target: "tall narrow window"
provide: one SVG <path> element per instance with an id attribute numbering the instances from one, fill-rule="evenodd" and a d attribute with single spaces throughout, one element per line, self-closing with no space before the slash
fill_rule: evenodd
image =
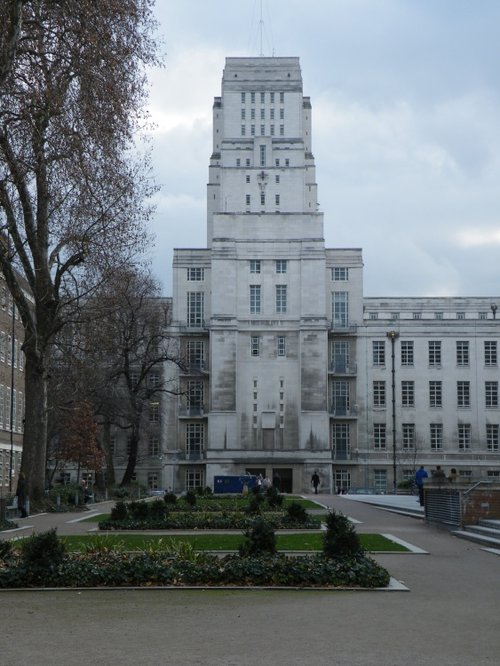
<path id="1" fill-rule="evenodd" d="M 278 336 L 277 339 L 277 356 L 282 357 L 286 356 L 286 340 L 285 336 Z"/>
<path id="2" fill-rule="evenodd" d="M 338 292 L 333 292 L 332 296 L 333 324 L 335 328 L 348 328 L 348 292 Z"/>
<path id="3" fill-rule="evenodd" d="M 411 450 L 415 448 L 415 423 L 402 423 L 403 439 L 403 449 Z"/>
<path id="4" fill-rule="evenodd" d="M 373 382 L 373 407 L 386 407 L 386 400 L 385 381 L 377 380 Z"/>
<path id="5" fill-rule="evenodd" d="M 443 445 L 443 428 L 442 424 L 438 423 L 430 423 L 430 440 L 431 450 L 441 450 Z"/>
<path id="6" fill-rule="evenodd" d="M 373 435 L 374 443 L 374 449 L 386 449 L 386 423 L 374 423 L 374 431 Z"/>
<path id="7" fill-rule="evenodd" d="M 442 381 L 429 381 L 429 406 L 434 408 L 437 407 L 442 407 Z"/>
<path id="8" fill-rule="evenodd" d="M 204 292 L 187 292 L 187 326 L 193 328 L 200 328 L 203 326 L 204 314 Z"/>
<path id="9" fill-rule="evenodd" d="M 283 274 L 287 272 L 287 260 L 281 259 L 277 260 L 276 261 L 276 265 L 275 263 L 276 269 L 276 273 L 279 274 Z"/>
<path id="10" fill-rule="evenodd" d="M 456 350 L 457 366 L 469 366 L 469 341 L 456 341 Z"/>
<path id="11" fill-rule="evenodd" d="M 259 146 L 260 154 L 260 166 L 264 167 L 265 165 L 266 167 L 266 145 L 261 145 Z"/>
<path id="12" fill-rule="evenodd" d="M 486 408 L 494 408 L 498 407 L 498 381 L 485 381 L 485 404 Z"/>
<path id="13" fill-rule="evenodd" d="M 441 341 L 429 341 L 428 345 L 429 357 L 429 366 L 441 366 Z"/>
<path id="14" fill-rule="evenodd" d="M 470 407 L 470 381 L 457 381 L 457 407 Z"/>
<path id="15" fill-rule="evenodd" d="M 486 424 L 486 431 L 487 447 L 488 451 L 499 451 L 499 424 Z"/>
<path id="16" fill-rule="evenodd" d="M 471 445 L 471 426 L 472 425 L 468 424 L 458 423 L 458 445 L 460 450 L 465 450 L 470 449 Z"/>
<path id="17" fill-rule="evenodd" d="M 261 270 L 261 261 L 259 260 L 250 260 L 250 273 L 259 274 L 260 274 Z"/>
<path id="18" fill-rule="evenodd" d="M 261 310 L 261 285 L 250 285 L 250 314 L 260 314 Z"/>
<path id="19" fill-rule="evenodd" d="M 497 366 L 497 341 L 484 341 L 484 362 L 486 366 Z"/>
<path id="20" fill-rule="evenodd" d="M 255 357 L 260 355 L 260 337 L 258 336 L 251 336 L 250 343 L 250 350 L 251 356 Z"/>
<path id="21" fill-rule="evenodd" d="M 415 396 L 414 381 L 408 381 L 406 380 L 401 382 L 401 398 L 403 407 L 415 407 Z"/>
<path id="22" fill-rule="evenodd" d="M 374 366 L 385 366 L 385 341 L 372 341 L 372 361 Z"/>
<path id="23" fill-rule="evenodd" d="M 413 341 L 401 341 L 401 365 L 406 366 L 414 366 L 414 345 Z"/>
<path id="24" fill-rule="evenodd" d="M 287 285 L 276 285 L 276 312 L 283 314 L 287 312 Z"/>

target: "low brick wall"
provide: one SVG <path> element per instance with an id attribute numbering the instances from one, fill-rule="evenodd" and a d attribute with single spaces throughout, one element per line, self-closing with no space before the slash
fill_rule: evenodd
<path id="1" fill-rule="evenodd" d="M 477 524 L 480 520 L 487 519 L 491 519 L 500 520 L 500 487 L 479 486 L 467 494 L 462 494 L 462 524 Z"/>
<path id="2" fill-rule="evenodd" d="M 459 484 L 429 484 L 425 489 L 425 517 L 427 521 L 447 528 L 477 524 L 480 520 L 489 519 L 500 520 L 500 484 L 481 484 L 471 490 L 467 487 Z"/>

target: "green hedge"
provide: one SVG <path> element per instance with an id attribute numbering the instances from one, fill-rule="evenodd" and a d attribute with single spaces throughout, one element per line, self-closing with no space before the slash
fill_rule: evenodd
<path id="1" fill-rule="evenodd" d="M 171 556 L 165 553 L 149 553 L 131 554 L 115 552 L 66 555 L 57 566 L 47 568 L 43 573 L 39 568 L 35 573 L 22 557 L 10 557 L 0 570 L 0 588 L 33 587 L 76 587 L 173 585 L 178 586 L 232 586 L 345 587 L 387 587 L 390 574 L 369 557 L 360 557 L 342 561 L 336 561 L 322 556 L 288 557 L 281 555 L 271 557 L 243 558 L 233 555 L 220 558 L 208 554 L 193 561 Z"/>

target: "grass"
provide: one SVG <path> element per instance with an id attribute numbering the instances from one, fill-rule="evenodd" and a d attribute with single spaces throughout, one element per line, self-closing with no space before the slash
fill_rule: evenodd
<path id="1" fill-rule="evenodd" d="M 142 550 L 160 543 L 164 545 L 174 542 L 189 542 L 195 550 L 235 551 L 244 538 L 242 534 L 193 534 L 178 536 L 163 536 L 131 534 L 109 534 L 111 535 L 75 536 L 60 537 L 71 551 L 83 551 L 86 544 L 95 544 L 101 542 L 110 548 L 119 545 L 125 550 Z M 307 534 L 295 534 L 277 535 L 277 546 L 279 551 L 318 551 L 322 549 L 322 533 L 311 533 Z M 379 534 L 359 534 L 361 543 L 368 552 L 379 552 L 383 551 L 396 552 L 408 552 L 405 547 L 393 542 Z"/>

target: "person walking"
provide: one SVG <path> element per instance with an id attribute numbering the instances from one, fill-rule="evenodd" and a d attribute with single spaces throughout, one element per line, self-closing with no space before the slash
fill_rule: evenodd
<path id="1" fill-rule="evenodd" d="M 315 494 L 318 494 L 318 487 L 320 484 L 320 479 L 318 474 L 316 470 L 312 476 L 311 481 L 311 482 L 314 488 Z"/>
<path id="2" fill-rule="evenodd" d="M 422 464 L 415 474 L 415 483 L 416 483 L 419 495 L 419 500 L 420 506 L 424 506 L 424 481 L 428 478 L 428 474 L 423 465 Z"/>

